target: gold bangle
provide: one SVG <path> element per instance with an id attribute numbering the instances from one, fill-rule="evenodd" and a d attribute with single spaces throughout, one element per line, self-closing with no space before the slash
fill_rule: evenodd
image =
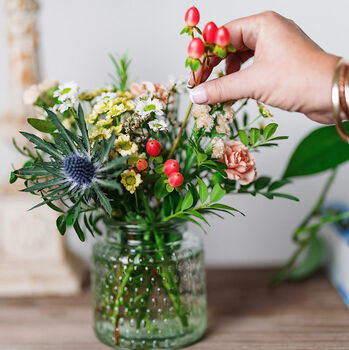
<path id="1" fill-rule="evenodd" d="M 340 105 L 342 110 L 344 113 L 346 118 L 349 119 L 349 110 L 348 105 L 346 99 L 346 93 L 345 89 L 346 81 L 347 75 L 348 77 L 349 66 L 348 64 L 344 64 L 340 72 L 338 84 L 339 88 Z"/>
<path id="2" fill-rule="evenodd" d="M 348 65 L 348 70 L 347 74 L 345 78 L 345 85 L 344 89 L 345 95 L 345 101 L 348 108 L 349 110 L 349 67 Z M 347 118 L 349 122 L 349 117 L 347 114 Z"/>
<path id="3" fill-rule="evenodd" d="M 342 57 L 337 64 L 333 80 L 332 89 L 332 108 L 334 121 L 338 132 L 343 141 L 344 141 L 349 144 L 349 138 L 344 127 L 340 117 L 341 108 L 340 103 L 339 79 L 342 70 L 346 64 L 346 60 Z"/>

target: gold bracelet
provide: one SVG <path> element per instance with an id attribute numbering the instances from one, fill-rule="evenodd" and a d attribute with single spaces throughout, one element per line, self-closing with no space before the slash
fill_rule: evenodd
<path id="1" fill-rule="evenodd" d="M 349 64 L 344 64 L 340 72 L 338 84 L 339 88 L 340 105 L 342 110 L 344 113 L 346 118 L 348 119 L 349 117 L 349 110 L 348 105 L 346 99 L 346 94 L 345 87 L 348 75 L 349 68 Z"/>
<path id="2" fill-rule="evenodd" d="M 346 60 L 342 57 L 337 64 L 333 80 L 332 89 L 332 108 L 334 121 L 338 132 L 343 141 L 344 141 L 349 144 L 349 138 L 343 125 L 342 121 L 340 117 L 341 110 L 340 99 L 340 95 L 339 80 L 343 70 L 347 64 Z"/>
<path id="3" fill-rule="evenodd" d="M 345 97 L 345 101 L 346 105 L 348 108 L 349 110 L 349 64 L 348 66 L 348 70 L 347 74 L 345 78 L 345 85 L 344 89 Z M 346 116 L 348 120 L 349 122 L 349 115 Z"/>

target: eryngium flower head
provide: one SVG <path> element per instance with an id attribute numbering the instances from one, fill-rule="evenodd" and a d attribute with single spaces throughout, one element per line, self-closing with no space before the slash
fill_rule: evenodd
<path id="1" fill-rule="evenodd" d="M 65 157 L 62 167 L 65 175 L 67 179 L 71 181 L 73 185 L 83 187 L 87 187 L 91 186 L 94 179 L 96 175 L 96 170 L 94 165 L 91 160 L 86 157 L 74 154 L 72 154 Z"/>

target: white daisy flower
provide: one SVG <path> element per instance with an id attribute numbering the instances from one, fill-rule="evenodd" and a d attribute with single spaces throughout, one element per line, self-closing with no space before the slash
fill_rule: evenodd
<path id="1" fill-rule="evenodd" d="M 157 119 L 151 120 L 148 124 L 151 130 L 153 130 L 155 132 L 162 131 L 166 131 L 168 128 L 168 123 L 166 121 Z"/>
<path id="2" fill-rule="evenodd" d="M 63 113 L 67 110 L 72 107 L 75 107 L 75 102 L 73 102 L 69 100 L 66 101 L 60 104 L 56 104 L 52 107 L 52 111 L 55 113 L 58 112 Z"/>
<path id="3" fill-rule="evenodd" d="M 154 98 L 155 99 L 148 98 L 147 100 L 141 99 L 140 98 L 138 102 L 135 109 L 136 113 L 144 117 L 145 117 L 149 116 L 153 111 L 156 115 L 162 115 L 164 114 L 163 110 L 164 106 L 163 105 L 159 100 Z"/>
<path id="4" fill-rule="evenodd" d="M 73 81 L 60 85 L 59 84 L 58 90 L 55 91 L 53 96 L 58 98 L 59 101 L 64 102 L 69 101 L 73 103 L 77 102 L 78 101 L 79 91 L 79 86 Z"/>

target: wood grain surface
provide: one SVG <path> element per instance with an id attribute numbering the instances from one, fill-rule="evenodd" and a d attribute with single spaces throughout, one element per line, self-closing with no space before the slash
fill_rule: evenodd
<path id="1" fill-rule="evenodd" d="M 286 284 L 275 289 L 268 288 L 267 283 L 273 270 L 250 269 L 246 270 L 226 269 L 210 269 L 208 276 L 209 329 L 203 339 L 198 343 L 187 348 L 191 350 L 275 350 L 316 350 L 349 349 L 349 311 L 322 272 L 306 282 Z M 48 298 L 0 299 L 0 350 L 102 350 L 108 348 L 98 342 L 93 333 L 89 291 L 87 288 L 81 296 L 66 298 Z"/>

